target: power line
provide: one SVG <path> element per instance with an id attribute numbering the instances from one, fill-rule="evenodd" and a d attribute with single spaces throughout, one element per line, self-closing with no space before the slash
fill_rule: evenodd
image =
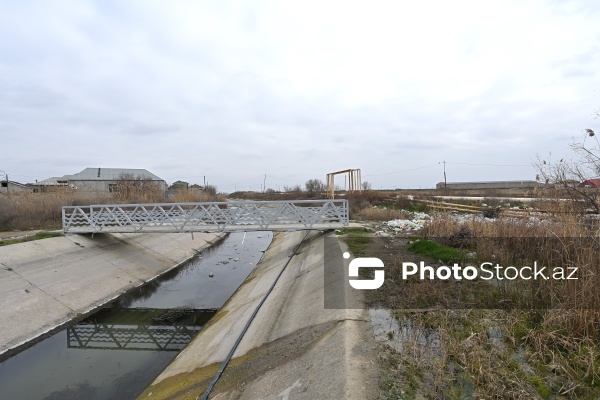
<path id="1" fill-rule="evenodd" d="M 285 181 L 298 183 L 299 182 L 298 179 L 289 179 L 279 178 L 272 175 L 268 175 L 268 177 L 269 177 L 276 180 L 281 181 Z"/>
<path id="2" fill-rule="evenodd" d="M 471 163 L 451 162 L 445 162 L 448 164 L 460 165 L 481 166 L 486 166 L 507 167 L 517 167 L 532 166 L 532 164 L 501 164 L 481 163 Z"/>
<path id="3" fill-rule="evenodd" d="M 390 172 L 375 174 L 363 175 L 363 177 L 376 176 L 388 175 L 413 171 L 428 168 L 430 167 L 439 165 L 441 163 L 433 163 L 435 164 L 431 164 L 419 167 L 404 170 L 398 171 Z"/>

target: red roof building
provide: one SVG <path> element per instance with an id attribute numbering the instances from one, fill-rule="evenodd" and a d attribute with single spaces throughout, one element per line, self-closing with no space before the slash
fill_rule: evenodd
<path id="1" fill-rule="evenodd" d="M 600 179 L 591 179 L 583 181 L 579 185 L 579 187 L 598 188 L 600 187 Z"/>

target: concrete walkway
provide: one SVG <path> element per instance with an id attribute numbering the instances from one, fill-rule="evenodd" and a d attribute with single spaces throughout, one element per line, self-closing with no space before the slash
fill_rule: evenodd
<path id="1" fill-rule="evenodd" d="M 75 318 L 81 317 L 130 289 L 140 285 L 175 267 L 222 238 L 224 234 L 206 233 L 186 234 L 115 234 L 71 235 L 16 244 L 0 247 L 0 359 L 7 357 L 34 340 L 56 330 Z"/>
<path id="2" fill-rule="evenodd" d="M 365 310 L 330 310 L 324 308 L 324 295 L 323 258 L 326 250 L 324 238 L 318 237 L 301 247 L 298 255 L 294 256 L 241 342 L 233 358 L 211 395 L 210 399 L 277 399 L 281 400 L 310 399 L 368 399 L 376 397 L 376 361 L 373 357 L 375 347 Z M 250 316 L 288 260 L 293 250 L 306 233 L 302 232 L 275 233 L 274 240 L 256 269 L 215 317 L 139 398 L 144 399 L 195 399 L 201 396 L 235 342 Z"/>

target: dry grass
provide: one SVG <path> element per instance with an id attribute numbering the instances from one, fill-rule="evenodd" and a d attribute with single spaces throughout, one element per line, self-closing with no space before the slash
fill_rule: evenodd
<path id="1" fill-rule="evenodd" d="M 507 311 L 495 310 L 433 310 L 426 312 L 415 312 L 399 310 L 394 314 L 403 331 L 388 336 L 394 341 L 401 341 L 403 349 L 399 352 L 388 349 L 384 354 L 382 399 L 411 399 L 415 398 L 438 399 L 596 399 L 600 393 L 600 360 L 598 344 L 589 338 L 574 338 L 539 322 L 540 314 L 534 311 L 520 310 Z"/>
<path id="2" fill-rule="evenodd" d="M 113 199 L 109 195 L 100 196 L 87 193 L 77 193 L 57 192 L 55 193 L 18 193 L 0 196 L 0 230 L 56 229 L 60 228 L 62 215 L 61 207 L 69 205 L 73 206 L 91 204 L 106 203 Z"/>
<path id="3" fill-rule="evenodd" d="M 382 221 L 387 221 L 395 219 L 406 219 L 410 217 L 409 213 L 405 211 L 385 208 L 370 207 L 360 210 L 355 214 L 355 218 L 359 220 Z"/>
<path id="4" fill-rule="evenodd" d="M 476 251 L 478 261 L 499 263 L 504 266 L 518 266 L 531 265 L 535 260 L 538 265 L 547 267 L 548 275 L 555 271 L 571 271 L 567 268 L 577 268 L 577 280 L 540 279 L 525 281 L 518 280 L 517 290 L 528 290 L 536 302 L 535 307 L 557 307 L 571 309 L 600 309 L 600 291 L 596 290 L 600 283 L 600 241 L 598 237 L 596 223 L 586 223 L 580 214 L 575 211 L 571 213 L 560 212 L 554 215 L 552 220 L 534 220 L 502 218 L 494 221 L 481 221 L 474 217 L 463 223 L 458 223 L 450 216 L 441 216 L 430 221 L 423 230 L 423 234 L 455 246 L 460 238 L 466 238 L 467 246 Z M 574 331 L 600 338 L 600 331 L 591 332 L 589 327 L 581 326 Z"/>
<path id="5" fill-rule="evenodd" d="M 545 376 L 539 374 L 522 358 L 515 352 L 515 348 L 509 345 L 501 327 L 514 318 L 511 314 L 494 310 L 437 310 L 426 312 L 396 311 L 395 316 L 401 328 L 401 332 L 391 335 L 391 340 L 402 344 L 402 350 L 398 353 L 389 349 L 384 353 L 382 367 L 384 376 L 381 398 L 391 399 L 545 399 L 551 390 L 549 385 L 544 383 Z"/>
<path id="6" fill-rule="evenodd" d="M 175 193 L 174 196 L 169 198 L 170 202 L 180 203 L 189 202 L 206 202 L 221 201 L 225 201 L 225 198 L 214 194 L 198 190 L 180 190 Z"/>
<path id="7" fill-rule="evenodd" d="M 338 197 L 341 199 L 347 199 L 349 202 L 349 213 L 351 219 L 356 219 L 358 214 L 361 210 L 383 205 L 389 200 L 389 196 L 377 191 L 362 191 L 360 192 L 348 193 L 343 197 Z"/>
<path id="8" fill-rule="evenodd" d="M 531 307 L 508 310 L 445 310 L 413 315 L 412 319 L 423 319 L 427 329 L 437 329 L 444 344 L 442 354 L 432 374 L 446 377 L 433 381 L 437 393 L 448 394 L 451 387 L 443 384 L 444 379 L 457 379 L 455 373 L 448 374 L 449 366 L 465 374 L 474 389 L 469 395 L 491 398 L 561 398 L 567 399 L 596 398 L 600 393 L 600 290 L 600 243 L 597 223 L 583 216 L 577 205 L 561 202 L 545 203 L 555 212 L 549 220 L 534 220 L 502 218 L 494 221 L 483 221 L 473 217 L 459 224 L 449 215 L 439 215 L 427 224 L 422 233 L 427 236 L 456 244 L 461 240 L 477 253 L 477 261 L 493 261 L 505 266 L 531 265 L 534 260 L 551 271 L 556 267 L 579 267 L 577 280 L 535 280 L 506 283 L 517 295 L 526 297 Z M 502 340 L 492 340 L 489 336 L 490 322 L 502 331 Z M 428 289 L 441 298 L 447 296 L 444 285 Z"/>
<path id="9" fill-rule="evenodd" d="M 234 199 L 255 200 L 259 201 L 284 200 L 300 200 L 317 199 L 321 199 L 326 198 L 322 195 L 316 195 L 310 198 L 307 192 L 300 190 L 285 192 L 278 192 L 270 190 L 265 191 L 267 192 L 241 191 L 233 192 L 228 195 L 229 198 Z"/>
<path id="10" fill-rule="evenodd" d="M 437 398 L 454 399 L 464 398 L 507 399 L 600 399 L 600 344 L 600 246 L 598 223 L 583 215 L 577 204 L 550 200 L 538 206 L 553 212 L 545 219 L 518 219 L 504 217 L 485 221 L 477 216 L 464 217 L 460 223 L 450 214 L 439 213 L 420 233 L 427 237 L 476 254 L 476 259 L 469 259 L 469 265 L 477 265 L 482 261 L 493 261 L 505 266 L 531 265 L 529 261 L 534 260 L 550 268 L 575 266 L 579 268 L 579 281 L 530 281 L 515 285 L 515 295 L 525 297 L 533 306 L 502 309 L 497 299 L 506 300 L 506 292 L 499 292 L 497 282 L 468 283 L 455 281 L 420 281 L 413 284 L 398 277 L 401 262 L 418 260 L 413 255 L 398 249 L 394 260 L 386 260 L 386 285 L 392 282 L 377 304 L 399 304 L 395 313 L 400 326 L 410 326 L 402 352 L 388 349 L 381 358 L 382 374 L 381 397 L 388 399 Z M 480 308 L 469 308 L 472 295 L 466 303 L 459 294 L 474 295 Z M 388 253 L 393 248 L 391 240 L 385 249 Z M 437 259 L 429 259 L 429 265 L 437 265 Z M 389 334 L 391 340 L 399 340 L 395 334 Z"/>
<path id="11" fill-rule="evenodd" d="M 171 197 L 167 197 L 163 191 L 154 191 L 134 192 L 127 196 L 109 193 L 79 192 L 68 192 L 58 191 L 47 193 L 13 193 L 9 195 L 0 195 L 0 231 L 42 229 L 47 230 L 60 229 L 61 225 L 62 211 L 62 206 L 80 206 L 96 204 L 152 203 L 169 202 L 189 202 L 222 201 L 220 197 L 200 191 L 182 191 Z"/>

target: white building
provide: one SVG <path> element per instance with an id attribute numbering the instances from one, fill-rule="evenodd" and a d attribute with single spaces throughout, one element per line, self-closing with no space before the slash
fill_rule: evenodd
<path id="1" fill-rule="evenodd" d="M 4 193 L 25 192 L 32 192 L 33 190 L 32 186 L 22 184 L 17 182 L 8 180 L 9 181 L 3 180 L 1 181 L 0 182 L 0 194 Z"/>

